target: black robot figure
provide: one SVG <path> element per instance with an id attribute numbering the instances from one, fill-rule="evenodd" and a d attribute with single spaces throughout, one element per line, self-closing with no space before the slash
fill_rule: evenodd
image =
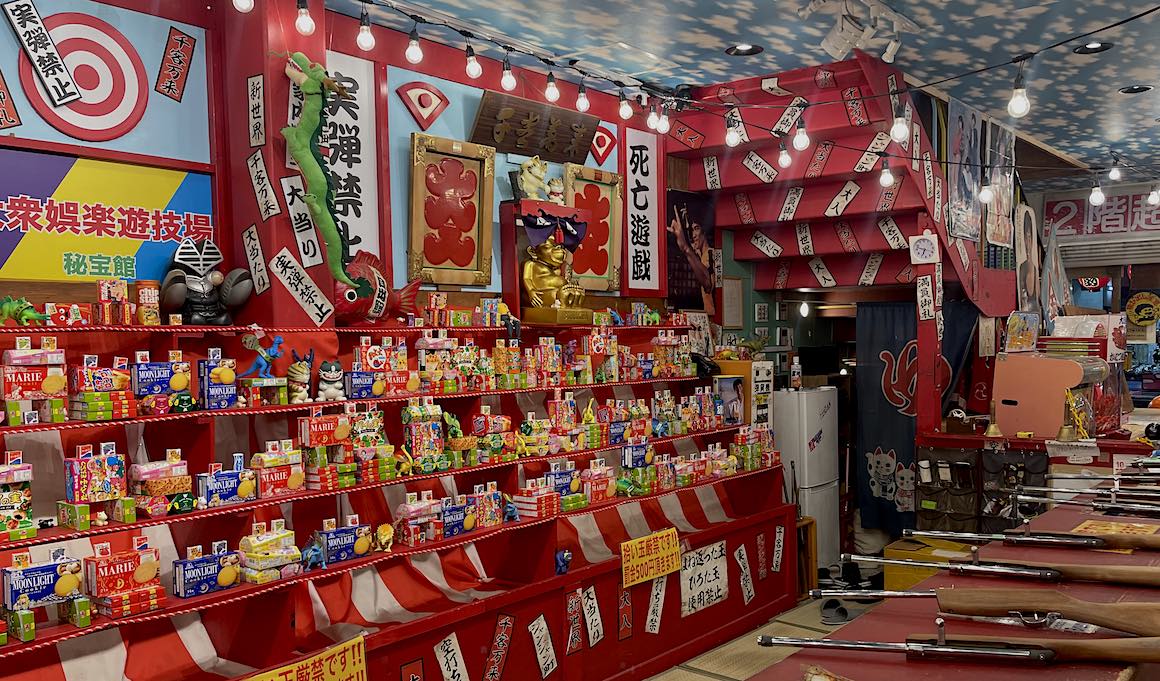
<path id="1" fill-rule="evenodd" d="M 181 311 L 184 324 L 226 326 L 232 323 L 231 311 L 245 303 L 253 292 L 254 285 L 250 274 L 246 269 L 237 268 L 224 275 L 216 268 L 225 259 L 215 243 L 207 240 L 195 242 L 187 238 L 181 242 L 174 256 L 173 267 L 166 275 L 161 288 L 161 305 L 166 314 Z"/>

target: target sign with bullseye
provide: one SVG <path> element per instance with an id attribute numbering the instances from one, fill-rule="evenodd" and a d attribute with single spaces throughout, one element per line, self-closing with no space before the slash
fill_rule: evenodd
<path id="1" fill-rule="evenodd" d="M 54 109 L 26 54 L 20 54 L 19 76 L 22 87 L 33 107 L 45 121 L 61 132 L 77 139 L 95 142 L 112 140 L 125 135 L 139 123 L 144 115 L 149 97 L 149 88 L 142 59 L 127 38 L 108 23 L 89 15 L 78 13 L 60 13 L 44 18 L 43 22 L 59 51 L 81 94 L 81 99 Z"/>

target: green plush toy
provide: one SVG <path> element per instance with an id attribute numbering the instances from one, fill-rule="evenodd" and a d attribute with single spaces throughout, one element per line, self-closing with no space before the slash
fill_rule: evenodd
<path id="1" fill-rule="evenodd" d="M 303 104 L 300 118 L 296 126 L 283 128 L 281 132 L 287 143 L 288 151 L 299 167 L 306 183 L 304 198 L 310 213 L 326 245 L 328 267 L 334 279 L 355 289 L 360 298 L 370 295 L 370 285 L 364 280 L 356 281 L 347 273 L 343 260 L 344 238 L 337 226 L 334 210 L 334 187 L 330 175 L 323 167 L 324 159 L 319 150 L 318 142 L 325 123 L 325 107 L 327 98 L 331 92 L 342 98 L 351 98 L 345 88 L 334 81 L 320 64 L 310 61 L 301 51 L 291 54 L 285 73 L 303 92 Z"/>

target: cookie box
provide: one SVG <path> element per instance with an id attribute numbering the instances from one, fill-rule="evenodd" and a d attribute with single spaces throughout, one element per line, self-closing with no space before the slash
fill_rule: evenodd
<path id="1" fill-rule="evenodd" d="M 192 491 L 192 478 L 187 475 L 164 477 L 132 482 L 131 491 L 134 495 L 165 496 Z"/>
<path id="2" fill-rule="evenodd" d="M 161 598 L 154 602 L 135 603 L 130 605 L 120 606 L 111 606 L 99 604 L 96 607 L 97 613 L 102 616 L 114 619 L 122 618 L 157 610 L 163 607 L 165 603 L 165 599 Z"/>
<path id="3" fill-rule="evenodd" d="M 8 400 L 32 400 L 62 398 L 68 398 L 67 380 L 64 373 L 64 367 L 56 366 L 3 366 L 3 399 Z"/>
<path id="4" fill-rule="evenodd" d="M 125 464 L 124 458 L 119 453 L 82 458 L 70 458 L 64 459 L 67 501 L 88 503 L 113 500 L 126 495 Z"/>
<path id="5" fill-rule="evenodd" d="M 22 567 L 4 567 L 2 581 L 4 607 L 12 610 L 27 610 L 62 602 L 73 596 L 80 595 L 83 583 L 80 562 L 74 559 L 64 559 Z"/>
<path id="6" fill-rule="evenodd" d="M 242 568 L 242 580 L 247 583 L 259 585 L 269 583 L 277 580 L 282 576 L 278 569 L 260 569 L 246 568 Z"/>
<path id="7" fill-rule="evenodd" d="M 260 498 L 267 498 L 290 495 L 296 493 L 305 487 L 305 474 L 301 465 L 290 465 L 271 468 L 264 468 L 256 470 L 258 477 L 258 494 Z"/>
<path id="8" fill-rule="evenodd" d="M 144 362 L 131 365 L 131 384 L 133 393 L 139 397 L 154 394 L 168 394 L 189 388 L 189 371 L 175 372 L 175 362 Z"/>
<path id="9" fill-rule="evenodd" d="M 119 552 L 106 556 L 85 557 L 84 562 L 85 580 L 89 595 L 98 598 L 107 597 L 160 583 L 160 572 L 159 553 L 157 549 L 146 549 Z"/>
<path id="10" fill-rule="evenodd" d="M 242 537 L 239 543 L 239 549 L 245 553 L 266 553 L 285 548 L 295 547 L 295 534 L 289 530 L 277 530 L 254 535 L 247 535 Z"/>
<path id="11" fill-rule="evenodd" d="M 198 360 L 198 384 L 200 400 L 206 409 L 221 409 L 235 407 L 237 402 L 236 361 L 232 359 Z"/>
<path id="12" fill-rule="evenodd" d="M 301 558 L 301 553 L 297 546 L 290 546 L 273 549 L 267 552 L 255 553 L 243 553 L 241 558 L 243 567 L 255 570 L 265 570 L 299 562 Z"/>
<path id="13" fill-rule="evenodd" d="M 255 471 L 250 470 L 232 471 L 198 474 L 197 478 L 198 496 L 206 500 L 209 507 L 241 503 L 257 499 L 257 484 Z"/>
<path id="14" fill-rule="evenodd" d="M 175 597 L 186 598 L 222 590 L 235 586 L 240 582 L 241 558 L 239 552 L 229 552 L 220 554 L 205 555 L 200 558 L 174 561 L 173 590 Z"/>
<path id="15" fill-rule="evenodd" d="M 89 598 L 82 596 L 77 596 L 63 603 L 58 604 L 58 619 L 67 621 L 71 624 L 79 628 L 85 628 L 91 625 L 92 609 L 92 603 Z"/>
<path id="16" fill-rule="evenodd" d="M 7 625 L 8 631 L 16 641 L 23 642 L 32 642 L 35 638 L 35 615 L 31 610 L 25 609 L 11 610 L 7 613 Z"/>
<path id="17" fill-rule="evenodd" d="M 371 529 L 369 524 L 337 528 L 333 530 L 318 530 L 315 535 L 325 551 L 327 563 L 336 562 L 364 556 L 370 553 L 372 546 Z"/>
<path id="18" fill-rule="evenodd" d="M 185 460 L 171 461 L 151 461 L 143 464 L 131 464 L 129 471 L 130 480 L 139 481 L 188 475 L 188 466 Z"/>
<path id="19" fill-rule="evenodd" d="M 135 604 L 146 603 L 156 603 L 165 599 L 166 595 L 165 590 L 160 584 L 156 584 L 105 597 L 95 599 L 95 604 L 108 607 L 122 607 Z"/>
<path id="20" fill-rule="evenodd" d="M 64 350 L 56 349 L 5 349 L 3 353 L 3 364 L 14 366 L 38 366 L 65 365 L 65 355 Z"/>
<path id="21" fill-rule="evenodd" d="M 109 367 L 95 367 L 71 366 L 69 376 L 69 392 L 73 393 L 123 391 L 129 391 L 131 384 L 130 372 L 126 369 L 116 369 Z"/>
<path id="22" fill-rule="evenodd" d="M 32 480 L 32 468 L 31 464 L 25 464 L 16 464 L 0 465 L 0 484 L 7 484 L 29 482 Z"/>
<path id="23" fill-rule="evenodd" d="M 350 437 L 352 432 L 351 418 L 344 414 L 332 414 L 314 417 L 303 417 L 298 419 L 299 431 L 299 437 L 304 447 L 327 446 L 346 443 Z"/>
<path id="24" fill-rule="evenodd" d="M 253 468 L 268 468 L 298 464 L 302 464 L 302 450 L 296 449 L 289 450 L 269 451 L 254 453 L 251 458 L 250 465 Z"/>
<path id="25" fill-rule="evenodd" d="M 89 504 L 75 504 L 57 500 L 57 522 L 60 527 L 70 527 L 82 531 L 90 529 L 91 525 L 91 514 Z"/>

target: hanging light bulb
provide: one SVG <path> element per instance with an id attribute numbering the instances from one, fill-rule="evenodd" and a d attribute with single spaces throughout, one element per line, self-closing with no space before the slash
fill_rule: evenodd
<path id="1" fill-rule="evenodd" d="M 1122 176 L 1122 170 L 1117 166 L 1113 166 L 1110 170 L 1108 174 L 1109 180 L 1113 181 L 1117 181 L 1121 180 Z"/>
<path id="2" fill-rule="evenodd" d="M 587 112 L 590 107 L 590 102 L 586 93 L 586 87 L 582 82 L 578 89 L 578 93 L 575 106 L 579 112 Z"/>
<path id="3" fill-rule="evenodd" d="M 779 145 L 778 166 L 784 169 L 789 167 L 792 163 L 792 159 L 786 148 L 784 141 L 779 141 Z"/>
<path id="4" fill-rule="evenodd" d="M 314 33 L 316 26 L 308 7 L 307 0 L 298 0 L 297 5 L 298 11 L 298 15 L 295 21 L 295 28 L 302 36 L 309 36 Z"/>
<path id="5" fill-rule="evenodd" d="M 478 78 L 482 75 L 483 69 L 477 58 L 474 50 L 471 45 L 467 45 L 465 49 L 466 61 L 465 68 L 465 72 L 468 77 L 472 79 Z"/>
<path id="6" fill-rule="evenodd" d="M 370 51 L 375 47 L 376 41 L 371 29 L 371 23 L 369 13 L 364 5 L 361 14 L 359 31 L 356 40 L 356 44 L 362 51 Z"/>
<path id="7" fill-rule="evenodd" d="M 666 134 L 670 131 L 671 124 L 665 108 L 662 104 L 661 113 L 658 119 L 656 129 L 659 134 Z"/>
<path id="8" fill-rule="evenodd" d="M 656 105 L 650 105 L 650 110 L 648 115 L 646 119 L 646 124 L 649 129 L 655 130 L 657 126 L 659 119 L 656 109 Z"/>
<path id="9" fill-rule="evenodd" d="M 793 148 L 798 151 L 805 151 L 810 145 L 810 139 L 806 131 L 804 120 L 803 118 L 799 117 L 797 123 L 795 136 L 792 141 Z"/>
<path id="10" fill-rule="evenodd" d="M 881 173 L 879 178 L 879 182 L 882 187 L 888 188 L 894 185 L 895 179 L 890 170 L 888 161 L 884 158 L 881 164 Z"/>
<path id="11" fill-rule="evenodd" d="M 1160 187 L 1153 187 L 1149 194 L 1148 193 L 1147 202 L 1148 204 L 1154 206 L 1160 205 Z"/>
<path id="12" fill-rule="evenodd" d="M 1013 87 L 1012 95 L 1007 107 L 1007 110 L 1010 116 L 1017 119 L 1026 116 L 1030 109 L 1031 104 L 1027 95 L 1022 66 L 1016 76 Z"/>
<path id="13" fill-rule="evenodd" d="M 550 72 L 547 79 L 547 84 L 545 88 L 544 95 L 546 100 L 553 103 L 559 100 L 560 96 L 560 92 L 556 84 L 554 73 Z"/>
<path id="14" fill-rule="evenodd" d="M 622 89 L 619 94 L 619 105 L 618 114 L 622 120 L 629 120 L 633 115 L 633 110 L 631 105 L 625 95 Z"/>
<path id="15" fill-rule="evenodd" d="M 899 144 L 905 142 L 909 139 L 910 129 L 904 116 L 898 116 L 897 111 L 889 132 L 891 139 Z"/>
<path id="16" fill-rule="evenodd" d="M 1093 184 L 1089 199 L 1090 204 L 1094 206 L 1100 206 L 1105 202 L 1106 198 L 1097 180 L 1093 179 Z"/>
<path id="17" fill-rule="evenodd" d="M 423 59 L 423 52 L 419 40 L 419 34 L 417 25 L 410 31 L 408 46 L 405 51 L 405 57 L 408 62 L 412 64 L 419 64 Z"/>
<path id="18" fill-rule="evenodd" d="M 517 85 L 516 79 L 513 75 L 509 57 L 505 56 L 502 67 L 501 87 L 506 91 L 511 91 L 515 89 Z"/>
<path id="19" fill-rule="evenodd" d="M 724 138 L 725 144 L 729 147 L 737 147 L 741 142 L 741 133 L 733 127 L 728 128 Z"/>
<path id="20" fill-rule="evenodd" d="M 995 197 L 994 191 L 990 183 L 989 174 L 984 173 L 982 185 L 978 194 L 978 198 L 981 203 L 985 205 L 991 204 Z"/>
<path id="21" fill-rule="evenodd" d="M 242 13 L 248 13 L 254 9 L 254 0 L 233 0 L 233 5 L 236 10 Z"/>
<path id="22" fill-rule="evenodd" d="M 799 312 L 802 317 L 808 317 L 810 310 L 808 303 L 803 301 L 799 308 Z"/>
<path id="23" fill-rule="evenodd" d="M 848 375 L 848 370 L 844 367 L 842 367 L 839 372 L 839 376 L 844 376 Z"/>

